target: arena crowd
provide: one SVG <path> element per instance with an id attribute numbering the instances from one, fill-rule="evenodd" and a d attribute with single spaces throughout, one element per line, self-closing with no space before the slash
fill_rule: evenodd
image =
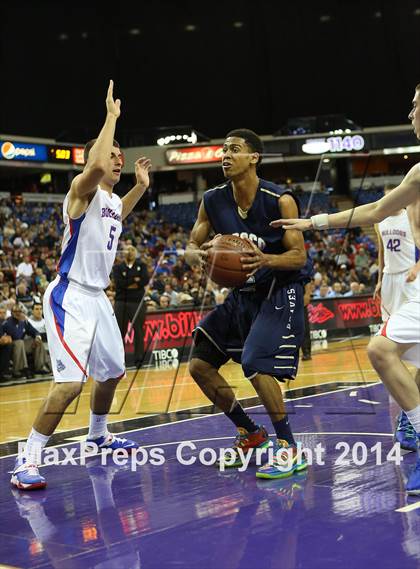
<path id="1" fill-rule="evenodd" d="M 55 278 L 63 231 L 61 204 L 12 203 L 3 199 L 0 203 L 0 225 L 3 229 L 0 234 L 0 381 L 50 373 L 45 340 L 45 326 L 42 315 L 42 299 L 49 282 Z M 166 218 L 158 211 L 141 211 L 130 215 L 125 222 L 116 264 L 123 262 L 126 249 L 133 244 L 141 262 L 146 266 L 149 280 L 145 296 L 146 311 L 168 310 L 182 306 L 213 305 L 223 303 L 229 291 L 207 280 L 198 266 L 189 266 L 183 258 L 193 218 L 183 226 Z M 312 232 L 305 235 L 306 248 L 314 263 L 314 276 L 310 285 L 313 300 L 373 293 L 376 282 L 378 267 L 376 260 L 377 251 L 374 241 L 360 229 L 346 231 Z M 111 283 L 106 292 L 112 303 L 115 299 L 115 282 L 111 277 Z M 319 208 L 315 206 L 310 213 L 316 213 Z"/>

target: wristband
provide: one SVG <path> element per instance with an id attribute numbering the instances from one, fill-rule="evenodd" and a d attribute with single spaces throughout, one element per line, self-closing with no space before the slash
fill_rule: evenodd
<path id="1" fill-rule="evenodd" d="M 311 219 L 312 224 L 314 229 L 319 230 L 321 230 L 328 229 L 329 225 L 328 214 L 317 214 L 319 215 L 312 216 Z"/>

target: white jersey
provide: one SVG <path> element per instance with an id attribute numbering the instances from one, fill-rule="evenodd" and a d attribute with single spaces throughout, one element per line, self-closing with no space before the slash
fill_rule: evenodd
<path id="1" fill-rule="evenodd" d="M 58 272 L 61 277 L 87 287 L 102 289 L 106 288 L 110 281 L 109 276 L 111 272 L 116 255 L 118 240 L 122 230 L 122 202 L 119 196 L 114 194 L 110 195 L 99 187 L 84 214 L 76 219 L 71 219 L 67 214 L 68 194 L 63 203 L 63 217 L 65 225 L 61 257 L 58 266 Z"/>
<path id="2" fill-rule="evenodd" d="M 405 209 L 399 214 L 387 218 L 378 224 L 378 228 L 383 242 L 384 260 L 384 273 L 392 274 L 404 272 L 411 268 L 418 261 L 418 250 L 415 245 L 411 230 L 407 213 Z"/>

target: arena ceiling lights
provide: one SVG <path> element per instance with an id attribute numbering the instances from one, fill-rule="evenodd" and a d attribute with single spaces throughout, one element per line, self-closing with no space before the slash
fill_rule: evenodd
<path id="1" fill-rule="evenodd" d="M 198 140 L 197 134 L 192 130 L 189 134 L 185 133 L 181 134 L 177 133 L 178 134 L 170 134 L 164 137 L 163 136 L 157 139 L 156 142 L 159 146 L 162 146 L 171 144 L 175 144 L 179 143 L 184 144 L 188 142 L 194 145 Z"/>

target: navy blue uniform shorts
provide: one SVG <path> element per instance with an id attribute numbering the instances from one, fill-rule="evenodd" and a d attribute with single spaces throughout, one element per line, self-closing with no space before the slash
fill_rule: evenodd
<path id="1" fill-rule="evenodd" d="M 262 286 L 253 291 L 234 289 L 228 296 L 223 304 L 218 306 L 197 324 L 194 336 L 194 346 L 192 357 L 202 359 L 218 368 L 230 359 L 241 364 L 245 377 L 251 379 L 258 374 L 270 375 L 282 381 L 296 378 L 299 359 L 299 349 L 304 339 L 304 316 L 303 287 L 301 283 L 292 283 L 285 286 Z"/>

